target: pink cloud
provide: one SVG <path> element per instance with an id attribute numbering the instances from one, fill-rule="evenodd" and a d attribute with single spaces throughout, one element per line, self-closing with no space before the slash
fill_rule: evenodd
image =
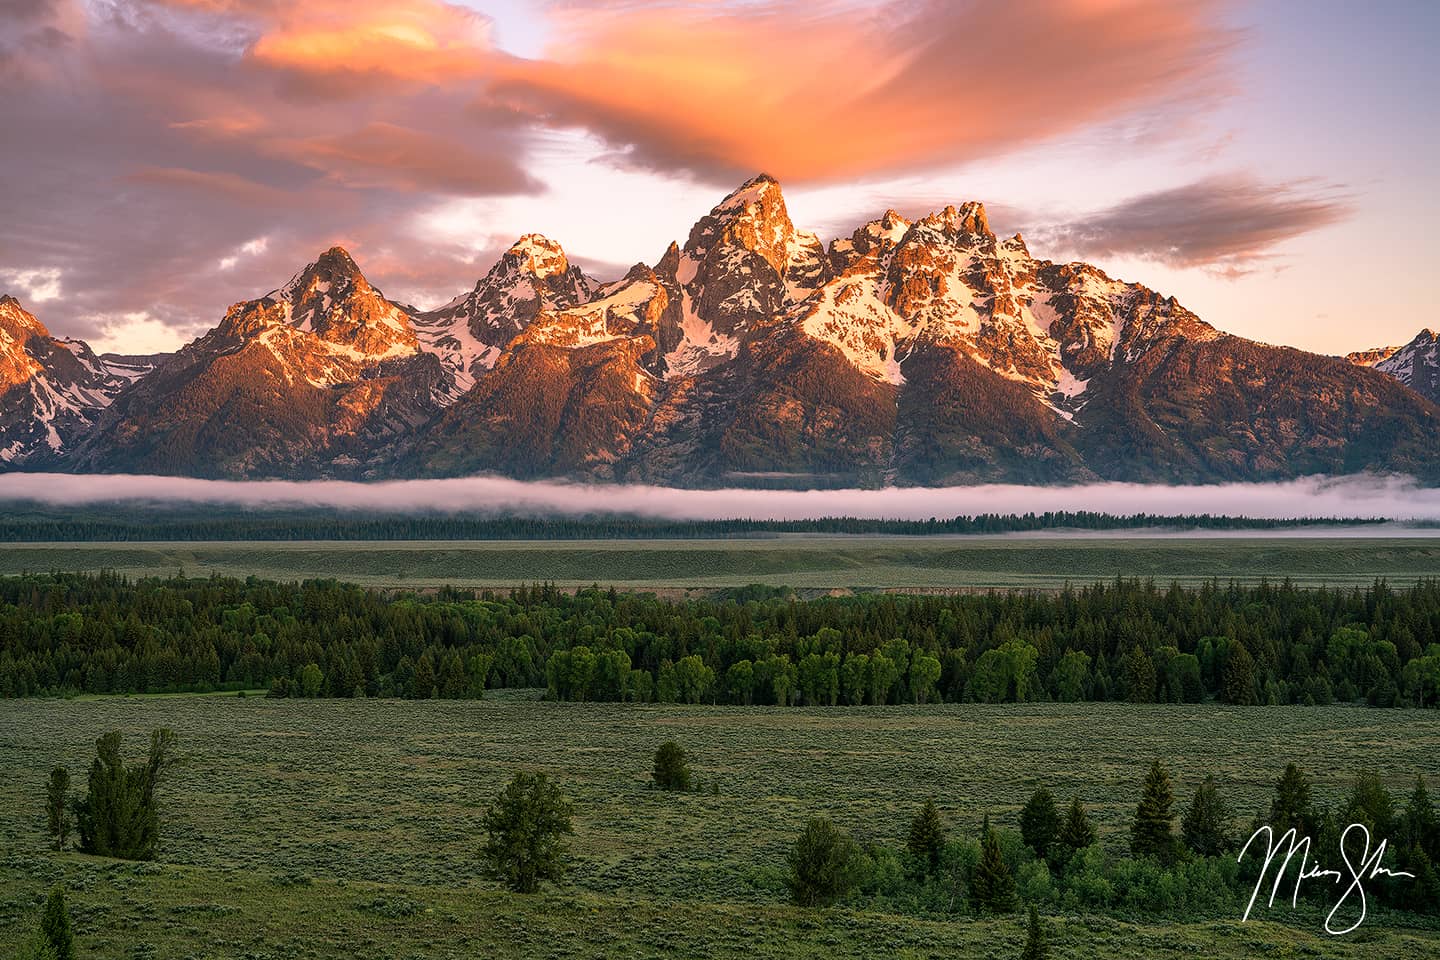
<path id="1" fill-rule="evenodd" d="M 663 170 L 684 170 L 725 183 L 763 168 L 785 181 L 824 181 L 905 172 L 993 156 L 1170 100 L 1204 101 L 1224 89 L 1218 63 L 1235 37 L 1217 22 L 1221 4 L 1207 0 L 1016 0 L 1005 3 L 957 3 L 935 0 L 861 8 L 849 4 L 781 1 L 751 4 L 667 4 L 644 9 L 612 4 L 565 6 L 556 15 L 561 37 L 542 60 L 503 63 L 494 93 L 552 125 L 583 127 L 603 137 L 632 164 Z"/>

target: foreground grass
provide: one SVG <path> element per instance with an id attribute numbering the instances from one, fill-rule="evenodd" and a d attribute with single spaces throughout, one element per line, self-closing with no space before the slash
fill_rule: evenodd
<path id="1" fill-rule="evenodd" d="M 1305 584 L 1365 585 L 1381 577 L 1401 583 L 1440 573 L 1440 537 L 1401 539 L 1235 537 L 1219 538 L 894 538 L 801 536 L 759 540 L 707 541 L 440 542 L 7 544 L 0 556 L 0 574 L 53 570 L 112 570 L 135 576 L 165 574 L 255 576 L 281 580 L 332 577 L 371 586 L 508 586 L 523 582 L 552 581 L 567 586 L 602 584 L 632 589 L 680 588 L 709 589 L 760 582 L 812 590 L 841 589 L 1052 587 L 1120 576 L 1195 583 L 1213 579 L 1251 581 L 1288 577 Z"/>
<path id="2" fill-rule="evenodd" d="M 1297 759 L 1313 775 L 1322 801 L 1336 802 L 1360 768 L 1376 768 L 1397 795 L 1420 773 L 1440 778 L 1440 719 L 1433 711 L 1077 705 L 891 707 L 826 710 L 547 703 L 503 693 L 482 702 L 278 701 L 234 697 L 0 702 L 0 944 L 12 944 L 29 926 L 50 882 L 68 883 L 85 957 L 327 958 L 332 957 L 1015 957 L 1020 950 L 1020 918 L 910 917 L 869 908 L 806 912 L 785 906 L 779 882 L 784 850 L 808 815 L 824 812 L 862 840 L 899 845 L 918 800 L 932 794 L 955 829 L 973 834 L 985 814 L 1013 829 L 1018 804 L 1038 782 L 1085 798 L 1106 842 L 1120 845 L 1149 757 L 1167 762 L 1183 803 L 1205 772 L 1214 772 L 1243 819 L 1264 805 L 1283 763 Z M 1432 957 L 1440 953 L 1440 920 L 1378 911 L 1360 933 L 1338 940 L 1320 934 L 1318 918 L 1272 914 L 1274 922 L 1239 924 L 1239 903 L 1231 916 L 1151 918 L 1059 916 L 1050 921 L 1056 957 Z M 135 865 L 48 852 L 42 835 L 44 775 L 59 760 L 80 780 L 97 736 L 109 729 L 124 729 L 135 752 L 145 731 L 164 724 L 178 730 L 184 761 L 165 793 L 166 839 L 160 863 Z M 542 769 L 558 777 L 577 805 L 576 869 L 567 886 L 532 899 L 502 893 L 480 875 L 475 855 L 483 806 L 515 769 Z M 702 790 L 683 796 L 645 788 L 651 751 L 669 737 L 691 748 Z"/>

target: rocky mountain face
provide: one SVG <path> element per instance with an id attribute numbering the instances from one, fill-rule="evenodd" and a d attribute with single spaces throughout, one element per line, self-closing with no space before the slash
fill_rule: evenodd
<path id="1" fill-rule="evenodd" d="M 389 442 L 427 422 L 454 390 L 451 375 L 437 355 L 422 351 L 408 314 L 368 283 L 346 251 L 334 247 L 270 295 L 231 306 L 219 326 L 161 362 L 117 397 L 68 460 L 75 469 L 94 472 L 137 472 L 221 477 L 342 475 L 356 472 Z"/>
<path id="2" fill-rule="evenodd" d="M 1428 328 L 1420 331 L 1414 339 L 1404 346 L 1376 348 L 1349 354 L 1347 359 L 1358 365 L 1370 367 L 1388 374 L 1431 401 L 1440 403 L 1440 334 Z"/>
<path id="3" fill-rule="evenodd" d="M 133 379 L 144 372 L 145 358 L 100 358 L 81 340 L 53 338 L 46 327 L 9 295 L 0 297 L 0 469 L 23 463 L 55 463 L 71 449 L 77 437 L 88 431 L 100 414 Z"/>
<path id="4" fill-rule="evenodd" d="M 777 182 L 760 175 L 721 201 L 653 265 L 637 264 L 620 280 L 600 284 L 571 263 L 558 243 L 535 234 L 520 238 L 470 291 L 437 310 L 421 312 L 389 302 L 336 247 L 266 297 L 233 306 L 213 331 L 146 371 L 146 358 L 91 360 L 109 385 L 57 445 L 25 440 L 8 463 L 232 477 L 448 476 L 477 473 L 684 485 L 861 486 L 1014 482 L 1259 480 L 1366 470 L 1401 471 L 1440 483 L 1435 335 L 1347 362 L 1224 335 L 1172 299 L 1084 264 L 1058 264 L 1032 257 L 1022 236 L 996 237 L 980 204 L 952 206 L 912 222 L 892 211 L 828 245 L 793 225 Z M 32 384 L 56 364 L 27 352 L 28 374 L 1 367 L 6 383 Z M 18 427 L 5 426 L 0 444 L 24 440 Z M 24 410 L 4 423 L 44 422 Z"/>

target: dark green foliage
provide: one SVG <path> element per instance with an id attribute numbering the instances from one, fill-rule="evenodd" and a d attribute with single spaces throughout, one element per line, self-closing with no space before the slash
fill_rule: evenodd
<path id="1" fill-rule="evenodd" d="M 1256 703 L 1254 691 L 1254 676 L 1255 666 L 1253 658 L 1243 644 L 1233 641 L 1229 646 L 1225 667 L 1222 695 L 1225 702 L 1237 705 L 1247 705 Z"/>
<path id="2" fill-rule="evenodd" d="M 1060 817 L 1053 796 L 1047 788 L 1041 786 L 1031 796 L 1020 812 L 1020 822 L 1022 837 L 1025 843 L 1034 850 L 1037 855 L 1043 859 L 1048 857 L 1052 846 L 1059 835 L 1061 826 Z"/>
<path id="3" fill-rule="evenodd" d="M 1314 835 L 1319 822 L 1311 805 L 1311 794 L 1309 782 L 1305 774 L 1293 763 L 1289 763 L 1277 784 L 1268 821 L 1278 835 L 1294 827 L 1300 836 Z"/>
<path id="4" fill-rule="evenodd" d="M 1058 836 L 1058 841 L 1061 846 L 1072 852 L 1086 848 L 1095 842 L 1097 838 L 1096 832 L 1078 796 L 1072 798 Z"/>
<path id="5" fill-rule="evenodd" d="M 1036 909 L 1032 904 L 1028 910 L 1028 918 L 1026 942 L 1021 954 L 1021 960 L 1049 960 L 1049 951 Z"/>
<path id="6" fill-rule="evenodd" d="M 549 686 L 556 699 L 795 705 L 1148 698 L 1190 702 L 1205 698 L 1323 703 L 1335 699 L 1437 707 L 1430 666 L 1440 671 L 1440 581 L 1423 581 L 1401 592 L 1378 583 L 1367 591 L 1311 590 L 1285 585 L 1179 588 L 1122 580 L 1054 594 L 1012 592 L 948 597 L 876 595 L 796 601 L 789 593 L 743 591 L 712 599 L 674 600 L 595 589 L 566 593 L 546 584 L 495 592 L 442 589 L 433 594 L 383 593 L 321 580 L 282 584 L 255 579 L 146 579 L 64 574 L 0 577 L 0 698 L 79 692 L 132 693 L 268 688 L 273 696 L 475 698 L 489 688 Z"/>
<path id="7" fill-rule="evenodd" d="M 1173 792 L 1167 773 L 1159 761 L 1154 760 L 1144 782 L 1141 797 L 1131 829 L 1131 851 L 1137 857 L 1151 857 L 1163 863 L 1170 863 L 1176 855 L 1176 842 L 1173 830 L 1172 814 Z"/>
<path id="8" fill-rule="evenodd" d="M 980 858 L 971 881 L 972 898 L 977 908 L 986 911 L 1000 913 L 1012 911 L 1015 905 L 1015 883 L 1013 875 L 1002 854 L 998 834 L 991 826 L 987 815 L 982 830 Z"/>
<path id="9" fill-rule="evenodd" d="M 67 906 L 63 887 L 58 884 L 51 889 L 43 911 L 40 926 L 42 944 L 48 947 L 55 960 L 73 960 L 76 956 L 70 918 Z"/>
<path id="10" fill-rule="evenodd" d="M 70 775 L 66 768 L 58 766 L 52 770 L 47 783 L 47 796 L 46 801 L 48 829 L 55 850 L 63 850 L 71 827 L 71 822 L 68 796 L 70 784 Z"/>
<path id="11" fill-rule="evenodd" d="M 1154 664 L 1149 656 L 1136 644 L 1125 658 L 1125 683 L 1128 700 L 1133 703 L 1153 703 L 1156 699 L 1157 678 Z"/>
<path id="12" fill-rule="evenodd" d="M 785 882 L 795 905 L 810 907 L 829 906 L 846 896 L 858 883 L 857 848 L 848 835 L 837 828 L 827 818 L 811 818 L 787 855 L 788 873 Z"/>
<path id="13" fill-rule="evenodd" d="M 545 775 L 521 772 L 516 774 L 490 807 L 481 822 L 489 837 L 481 852 L 488 874 L 517 893 L 534 893 L 543 881 L 559 881 L 568 868 L 568 849 L 563 837 L 574 833 L 571 804 Z"/>
<path id="14" fill-rule="evenodd" d="M 1058 529 L 1112 530 L 1162 527 L 1180 529 L 1292 529 L 1310 526 L 1362 525 L 1383 522 L 1373 518 L 1323 519 L 1292 518 L 1278 519 L 1208 515 L 1116 515 L 1086 511 L 1054 511 L 1020 514 L 983 514 L 942 519 L 905 520 L 838 517 L 803 520 L 669 520 L 617 515 L 573 516 L 519 515 L 499 517 L 488 513 L 387 514 L 314 507 L 237 510 L 215 505 L 128 505 L 125 512 L 82 507 L 50 507 L 27 501 L 8 501 L 0 513 L 0 542 L 175 541 L 317 541 L 701 539 L 782 533 L 925 535 L 977 534 Z"/>
<path id="15" fill-rule="evenodd" d="M 911 823 L 906 846 L 907 850 L 922 866 L 923 872 L 927 875 L 934 875 L 939 871 L 941 854 L 946 841 L 947 831 L 932 798 L 927 798 Z"/>
<path id="16" fill-rule="evenodd" d="M 1182 837 L 1189 849 L 1201 856 L 1218 856 L 1229 852 L 1234 847 L 1234 836 L 1231 822 L 1232 812 L 1218 792 L 1213 775 L 1207 775 L 1195 794 L 1190 805 L 1181 822 Z"/>
<path id="17" fill-rule="evenodd" d="M 1440 832 L 1434 807 L 1429 795 L 1423 777 L 1417 776 L 1415 786 L 1405 805 L 1404 818 L 1405 837 L 1409 845 L 1417 847 L 1424 851 L 1432 862 L 1440 858 Z"/>
<path id="18" fill-rule="evenodd" d="M 652 775 L 655 783 L 660 789 L 668 791 L 688 791 L 691 786 L 691 776 L 685 751 L 674 741 L 667 741 L 658 748 L 655 755 Z"/>
<path id="19" fill-rule="evenodd" d="M 76 821 L 82 851 L 95 855 L 134 860 L 153 860 L 159 842 L 160 830 L 157 789 L 174 763 L 175 734 L 167 729 L 156 729 L 152 734 L 149 752 L 144 765 L 127 768 L 121 755 L 122 735 L 116 730 L 97 739 L 97 756 L 90 767 L 87 796 L 76 805 Z"/>
<path id="20" fill-rule="evenodd" d="M 1363 771 L 1358 775 L 1343 814 L 1346 823 L 1360 823 L 1366 826 L 1373 838 L 1388 838 L 1393 835 L 1392 830 L 1394 824 L 1393 801 L 1378 775 L 1371 771 Z"/>

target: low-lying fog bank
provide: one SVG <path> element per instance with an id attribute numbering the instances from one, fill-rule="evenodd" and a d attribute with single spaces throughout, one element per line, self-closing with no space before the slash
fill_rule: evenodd
<path id="1" fill-rule="evenodd" d="M 1069 510 L 1117 514 L 1222 515 L 1262 518 L 1371 518 L 1389 520 L 1440 520 L 1440 488 L 1423 487 L 1405 476 L 1316 477 L 1284 482 L 1182 486 L 1111 483 L 1070 486 L 983 485 L 962 487 L 792 491 L 736 489 L 700 490 L 634 485 L 590 485 L 553 481 L 528 482 L 490 477 L 360 483 L 341 481 L 222 481 L 153 476 L 14 473 L 0 476 L 0 500 L 29 500 L 53 506 L 91 506 L 109 503 L 137 502 L 265 507 L 326 507 L 371 512 L 482 512 L 502 514 L 620 514 L 680 520 L 730 519 L 791 520 L 848 517 L 902 520 Z"/>

